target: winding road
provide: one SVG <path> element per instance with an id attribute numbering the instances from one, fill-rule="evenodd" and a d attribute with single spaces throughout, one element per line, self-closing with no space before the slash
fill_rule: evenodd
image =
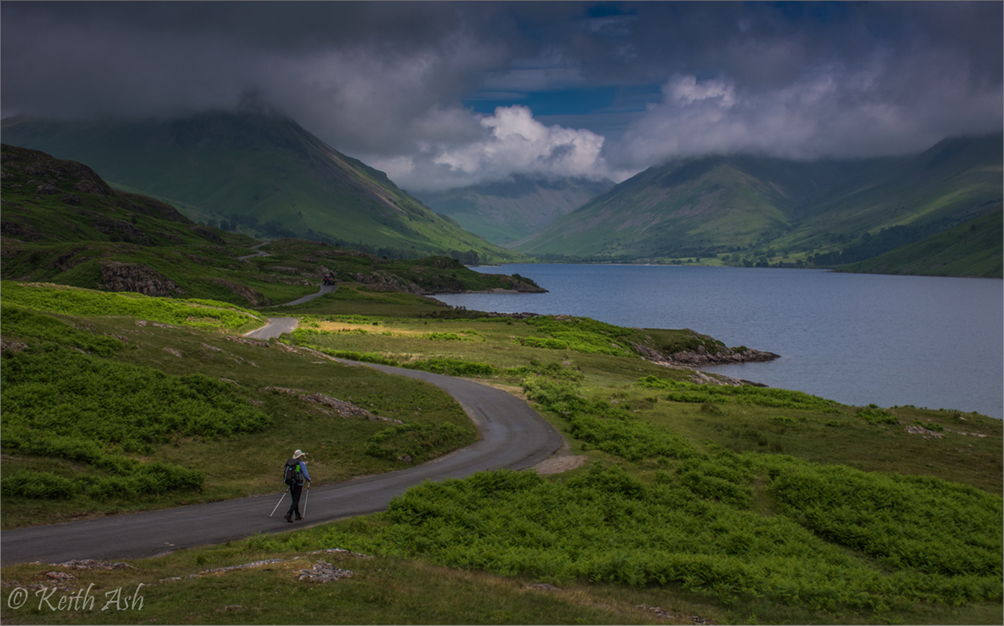
<path id="1" fill-rule="evenodd" d="M 475 472 L 492 469 L 523 469 L 537 464 L 562 447 L 562 436 L 523 401 L 505 392 L 467 380 L 402 368 L 342 361 L 346 365 L 371 367 L 386 373 L 416 378 L 440 387 L 457 400 L 476 425 L 482 437 L 476 443 L 419 466 L 310 489 L 307 523 L 312 524 L 384 510 L 391 499 L 423 481 L 465 477 Z M 255 533 L 275 533 L 303 527 L 286 523 L 279 512 L 268 518 L 282 492 L 191 506 L 4 531 L 0 536 L 0 565 L 31 561 L 60 562 L 72 559 L 109 559 L 142 558 L 179 549 L 240 539 Z M 280 320 L 292 320 L 295 329 L 295 318 L 277 318 L 255 333 L 262 338 L 285 327 Z"/>

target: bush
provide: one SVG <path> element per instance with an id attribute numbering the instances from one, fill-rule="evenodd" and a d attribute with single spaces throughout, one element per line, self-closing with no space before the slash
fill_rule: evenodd
<path id="1" fill-rule="evenodd" d="M 17 497 L 31 499 L 65 499 L 71 497 L 75 490 L 75 485 L 73 481 L 49 472 L 39 472 L 28 470 L 20 470 L 3 480 L 0 484 L 0 492 L 5 497 Z"/>
<path id="2" fill-rule="evenodd" d="M 639 379 L 638 383 L 641 387 L 671 391 L 667 397 L 670 401 L 694 403 L 733 403 L 743 405 L 756 405 L 777 408 L 812 409 L 832 412 L 837 410 L 835 402 L 801 392 L 779 389 L 757 387 L 752 385 L 731 386 L 723 385 L 703 385 L 650 376 Z"/>
<path id="3" fill-rule="evenodd" d="M 494 367 L 485 363 L 473 362 L 447 358 L 433 358 L 405 364 L 403 366 L 407 368 L 460 377 L 488 377 L 494 375 L 496 371 Z"/>
<path id="4" fill-rule="evenodd" d="M 49 341 L 105 356 L 113 354 L 123 347 L 122 342 L 116 339 L 79 330 L 51 316 L 39 314 L 24 308 L 6 305 L 0 306 L 0 315 L 3 321 L 3 332 L 6 337 L 33 338 Z"/>
<path id="5" fill-rule="evenodd" d="M 969 565 L 969 572 L 953 574 L 927 565 L 916 567 L 908 559 L 889 560 L 878 566 L 828 542 L 784 515 L 765 517 L 721 501 L 695 499 L 665 471 L 646 485 L 617 467 L 593 466 L 564 484 L 546 481 L 531 472 L 494 471 L 475 474 L 466 479 L 421 484 L 391 502 L 381 524 L 368 526 L 352 536 L 339 527 L 329 529 L 322 545 L 355 545 L 387 554 L 419 555 L 449 567 L 488 570 L 504 576 L 517 576 L 553 582 L 572 581 L 614 583 L 638 587 L 676 584 L 725 599 L 752 598 L 825 610 L 902 608 L 918 602 L 961 602 L 1000 599 L 999 549 L 999 525 L 958 525 L 953 528 L 970 534 L 957 540 L 975 545 L 989 540 L 988 550 Z M 823 468 L 786 457 L 770 457 L 769 468 L 777 481 L 788 474 L 827 476 Z M 718 473 L 721 485 L 748 477 L 754 464 L 747 458 L 723 457 L 726 470 Z M 901 529 L 887 527 L 894 540 L 886 543 L 895 554 L 904 555 L 914 526 Z M 681 465 L 708 478 L 716 474 L 715 459 Z M 920 509 L 918 517 L 936 512 L 928 505 L 945 504 L 932 501 Z M 924 554 L 933 556 L 941 547 L 932 541 Z M 989 500 L 993 496 L 972 493 L 976 500 Z M 916 495 L 917 483 L 905 488 Z M 932 489 L 941 493 L 944 483 Z M 952 516 L 948 510 L 935 515 Z"/>
<path id="6" fill-rule="evenodd" d="M 106 361 L 52 344 L 39 349 L 5 357 L 1 376 L 4 425 L 3 445 L 24 453 L 86 463 L 113 475 L 108 485 L 80 484 L 91 493 L 135 495 L 201 487 L 202 473 L 163 463 L 145 463 L 125 457 L 124 453 L 148 453 L 154 443 L 165 442 L 176 435 L 214 438 L 261 431 L 271 424 L 271 417 L 249 404 L 231 385 L 197 374 L 180 377 L 169 376 L 150 368 Z"/>
<path id="7" fill-rule="evenodd" d="M 894 425 L 899 424 L 898 418 L 892 412 L 873 406 L 867 408 L 859 409 L 856 413 L 856 415 L 873 425 L 889 424 Z"/>

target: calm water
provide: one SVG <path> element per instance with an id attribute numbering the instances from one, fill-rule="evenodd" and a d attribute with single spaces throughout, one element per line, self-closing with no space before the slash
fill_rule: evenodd
<path id="1" fill-rule="evenodd" d="M 875 403 L 884 407 L 899 405 L 977 411 L 998 418 L 1004 417 L 1004 284 L 1001 280 L 845 274 L 824 271 L 748 268 L 590 265 L 508 265 L 476 269 L 485 273 L 518 273 L 534 280 L 551 293 L 510 295 L 476 294 L 437 296 L 448 304 L 487 311 L 586 316 L 616 325 L 646 328 L 689 328 L 734 346 L 743 345 L 776 353 L 782 357 L 774 362 L 715 367 L 708 370 L 781 388 L 800 390 L 855 406 Z"/>

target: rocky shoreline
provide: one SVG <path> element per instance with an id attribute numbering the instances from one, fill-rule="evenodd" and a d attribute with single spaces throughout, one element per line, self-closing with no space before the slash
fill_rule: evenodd
<path id="1" fill-rule="evenodd" d="M 692 381 L 699 384 L 722 384 L 735 386 L 746 385 L 766 387 L 764 384 L 742 379 L 738 379 L 719 374 L 709 375 L 696 369 L 700 367 L 741 363 L 766 362 L 781 358 L 777 354 L 743 347 L 735 349 L 723 347 L 713 353 L 708 351 L 704 346 L 699 346 L 694 350 L 681 351 L 670 354 L 664 354 L 644 345 L 632 343 L 633 348 L 645 359 L 658 365 L 678 369 L 685 369 L 693 371 Z"/>
<path id="2" fill-rule="evenodd" d="M 668 355 L 662 355 L 664 360 L 674 364 L 689 367 L 702 367 L 741 363 L 768 362 L 781 357 L 774 353 L 747 348 L 740 350 L 728 348 L 722 349 L 715 353 L 710 353 L 704 346 L 700 346 L 694 351 L 683 351 Z"/>

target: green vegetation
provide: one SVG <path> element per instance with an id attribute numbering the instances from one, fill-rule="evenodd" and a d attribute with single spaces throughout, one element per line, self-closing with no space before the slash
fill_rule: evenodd
<path id="1" fill-rule="evenodd" d="M 471 442 L 471 428 L 463 428 L 452 423 L 421 424 L 413 423 L 393 427 L 376 434 L 367 441 L 367 453 L 379 458 L 399 459 L 406 454 L 413 461 L 419 463 L 428 460 L 431 450 L 458 448 Z"/>
<path id="2" fill-rule="evenodd" d="M 257 242 L 251 237 L 193 223 L 168 204 L 147 197 L 115 191 L 92 170 L 76 162 L 55 159 L 43 153 L 4 145 L 3 213 L 4 279 L 57 283 L 90 289 L 139 292 L 148 295 L 207 299 L 258 308 L 289 301 L 316 292 L 324 274 L 333 273 L 341 284 L 357 285 L 360 289 L 344 296 L 329 294 L 328 298 L 358 299 L 368 289 L 374 289 L 370 304 L 400 300 L 406 293 L 501 289 L 541 291 L 532 281 L 517 277 L 481 275 L 468 269 L 454 257 L 435 257 L 413 261 L 392 261 L 324 241 L 285 239 L 252 249 Z M 466 258 L 477 253 L 448 250 L 456 258 Z M 419 256 L 417 247 L 404 256 Z M 430 309 L 441 305 L 428 302 Z"/>
<path id="3" fill-rule="evenodd" d="M 53 285 L 34 285 L 3 281 L 2 286 L 4 302 L 40 311 L 79 316 L 108 315 L 130 316 L 143 320 L 160 322 L 211 330 L 216 329 L 240 332 L 260 327 L 267 321 L 260 313 L 225 303 L 205 300 L 181 300 L 149 297 L 134 293 L 106 293 Z"/>
<path id="4" fill-rule="evenodd" d="M 4 493 L 29 499 L 67 498 L 80 491 L 100 501 L 114 494 L 120 497 L 200 488 L 204 474 L 162 462 L 142 463 L 126 454 L 151 454 L 154 443 L 164 443 L 175 437 L 223 437 L 239 433 L 260 432 L 271 423 L 271 418 L 248 404 L 230 385 L 197 374 L 172 378 L 154 369 L 112 362 L 74 351 L 90 348 L 107 357 L 124 346 L 118 340 L 90 335 L 52 318 L 4 305 L 4 334 L 24 339 L 43 339 L 40 344 L 5 357 L 2 372 L 4 427 L 3 447 L 18 453 L 82 463 L 94 470 L 69 480 L 54 474 L 22 469 L 2 481 Z"/>
<path id="5" fill-rule="evenodd" d="M 754 405 L 779 408 L 814 409 L 836 413 L 836 402 L 801 392 L 778 389 L 756 387 L 751 385 L 733 386 L 716 386 L 702 385 L 649 376 L 638 381 L 641 386 L 646 388 L 672 391 L 666 398 L 674 402 L 703 403 L 735 403 L 741 405 Z"/>
<path id="6" fill-rule="evenodd" d="M 359 248 L 385 258 L 415 258 L 438 254 L 472 255 L 484 262 L 522 260 L 521 254 L 504 250 L 442 218 L 388 180 L 386 175 L 329 147 L 291 120 L 277 115 L 215 112 L 167 121 L 134 121 L 116 120 L 63 122 L 20 118 L 5 121 L 3 132 L 6 143 L 37 149 L 85 163 L 113 183 L 177 206 L 188 218 L 212 226 L 265 238 L 300 238 Z"/>
<path id="7" fill-rule="evenodd" d="M 984 216 L 971 220 L 951 229 L 930 236 L 920 241 L 903 246 L 861 262 L 841 267 L 839 271 L 873 273 L 948 276 L 991 277 L 1001 278 L 1004 274 L 1004 263 L 1002 255 L 1004 248 L 1004 212 L 999 209 Z"/>
<path id="8" fill-rule="evenodd" d="M 903 407 L 850 407 L 803 393 L 755 387 L 695 384 L 687 370 L 666 368 L 639 358 L 640 352 L 724 347 L 713 339 L 687 331 L 637 330 L 560 316 L 520 319 L 431 307 L 421 297 L 354 287 L 317 299 L 287 344 L 244 341 L 222 323 L 204 328 L 192 309 L 235 307 L 43 286 L 5 285 L 3 369 L 3 528 L 95 514 L 166 506 L 280 490 L 278 465 L 297 446 L 309 451 L 315 485 L 405 467 L 474 441 L 473 427 L 458 406 L 436 388 L 362 368 L 344 367 L 300 348 L 474 378 L 522 394 L 568 438 L 571 453 L 587 457 L 584 467 L 553 477 L 503 470 L 418 486 L 395 499 L 386 513 L 135 562 L 139 570 L 101 573 L 97 590 L 144 582 L 146 619 L 179 622 L 445 622 L 632 623 L 657 619 L 647 607 L 658 607 L 689 623 L 691 615 L 722 623 L 999 623 L 1001 616 L 1002 423 L 981 415 Z M 296 390 L 325 393 L 405 424 L 345 418 L 298 398 Z M 296 582 L 300 570 L 335 559 L 356 576 L 323 586 Z M 96 611 L 65 615 L 26 608 L 4 616 L 23 623 L 100 621 Z M 52 566 L 22 565 L 3 569 L 3 581 L 42 582 Z M 265 567 L 187 577 L 211 568 L 281 558 Z M 175 322 L 141 325 L 126 310 L 168 315 Z M 375 554 L 375 559 L 308 552 L 335 547 Z M 196 417 L 222 406 L 228 415 L 204 424 Z M 94 420 L 97 403 L 107 404 L 114 419 Z M 941 438 L 910 434 L 908 425 L 918 423 Z M 559 349 L 534 346 L 530 338 L 563 343 Z M 197 606 L 175 599 L 178 593 L 201 598 Z M 303 596 L 292 608 L 287 595 Z M 74 584 L 92 581 L 87 571 Z"/>
<path id="9" fill-rule="evenodd" d="M 271 393 L 265 387 L 278 387 L 330 394 L 379 414 L 399 417 L 422 435 L 391 436 L 387 441 L 403 444 L 411 457 L 426 460 L 476 440 L 475 430 L 459 406 L 437 388 L 364 369 L 317 363 L 316 355 L 294 353 L 225 334 L 243 326 L 247 314 L 230 305 L 85 291 L 61 286 L 3 284 L 2 402 L 3 406 L 3 528 L 97 514 L 147 509 L 281 490 L 278 466 L 297 446 L 311 451 L 311 471 L 318 484 L 400 468 L 397 458 L 371 454 L 374 436 L 394 427 L 388 423 L 345 418 L 315 409 L 295 395 Z"/>
<path id="10" fill-rule="evenodd" d="M 994 135 L 948 139 L 914 156 L 843 161 L 799 162 L 752 156 L 707 157 L 675 161 L 644 171 L 524 239 L 517 249 L 551 262 L 639 262 L 677 264 L 693 263 L 755 267 L 831 267 L 863 261 L 849 270 L 960 276 L 1000 276 L 1000 236 L 994 237 L 994 223 L 981 222 L 976 231 L 919 241 L 970 220 L 998 213 L 1001 199 L 1002 136 Z M 889 257 L 872 259 L 895 249 Z"/>
<path id="11" fill-rule="evenodd" d="M 867 609 L 882 611 L 905 608 L 918 601 L 954 604 L 1000 599 L 1000 535 L 994 520 L 1001 517 L 1000 499 L 976 490 L 961 490 L 936 479 L 897 480 L 857 473 L 857 483 L 832 485 L 833 470 L 780 457 L 743 465 L 743 459 L 733 460 L 738 469 L 723 471 L 710 462 L 681 467 L 682 481 L 665 472 L 646 484 L 619 468 L 596 465 L 563 483 L 546 481 L 532 473 L 486 472 L 465 479 L 425 484 L 394 500 L 380 523 L 356 531 L 336 526 L 305 541 L 295 536 L 271 544 L 278 549 L 344 545 L 390 555 L 417 556 L 445 565 L 541 580 L 561 585 L 572 581 L 611 582 L 637 587 L 678 583 L 726 602 L 756 598 L 820 610 Z M 812 520 L 800 525 L 798 516 L 764 516 L 748 509 L 749 497 L 729 473 L 743 481 L 762 468 L 779 472 L 769 486 L 782 505 Z M 945 505 L 972 515 L 944 516 Z M 899 496 L 892 512 L 880 496 Z M 800 497 L 810 505 L 788 504 Z M 850 555 L 841 544 L 860 550 Z"/>
<path id="12" fill-rule="evenodd" d="M 499 245 L 506 245 L 522 239 L 546 226 L 558 217 L 573 211 L 613 185 L 612 181 L 595 181 L 571 178 L 554 181 L 532 179 L 517 175 L 507 182 L 496 182 L 436 192 L 427 192 L 420 194 L 423 202 L 437 213 L 453 219 L 463 228 Z"/>

